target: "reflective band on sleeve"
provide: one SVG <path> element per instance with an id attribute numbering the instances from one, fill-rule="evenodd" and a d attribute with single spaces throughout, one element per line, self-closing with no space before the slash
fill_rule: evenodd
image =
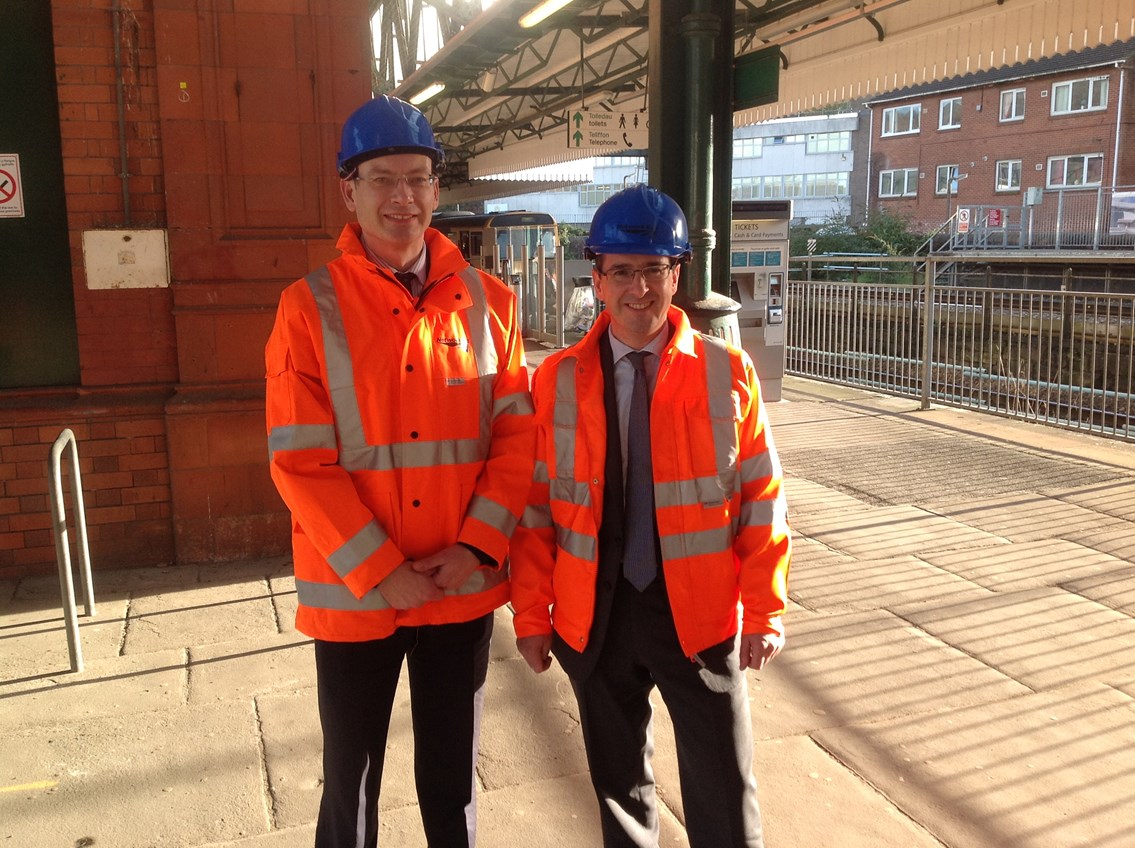
<path id="1" fill-rule="evenodd" d="M 542 505 L 540 506 L 529 506 L 525 508 L 520 521 L 520 525 L 528 529 L 536 529 L 549 527 L 553 526 L 551 510 L 549 505 Z"/>
<path id="2" fill-rule="evenodd" d="M 769 451 L 766 450 L 745 460 L 741 466 L 741 479 L 744 484 L 774 475 L 775 470 L 773 458 Z"/>
<path id="3" fill-rule="evenodd" d="M 728 526 L 700 531 L 660 536 L 660 543 L 663 560 L 668 561 L 703 555 L 722 553 L 731 549 L 733 536 Z"/>
<path id="4" fill-rule="evenodd" d="M 482 495 L 474 495 L 466 512 L 467 517 L 474 518 L 496 529 L 506 537 L 510 537 L 517 523 L 517 519 L 509 510 L 492 500 Z"/>
<path id="5" fill-rule="evenodd" d="M 525 393 L 514 393 L 497 399 L 494 404 L 492 412 L 493 419 L 502 414 L 525 415 L 530 415 L 535 412 L 530 397 Z"/>
<path id="6" fill-rule="evenodd" d="M 270 432 L 268 441 L 270 457 L 279 451 L 285 451 L 309 449 L 322 449 L 335 450 L 337 446 L 334 426 L 328 425 L 288 425 L 273 427 Z"/>
<path id="7" fill-rule="evenodd" d="M 743 504 L 740 511 L 740 525 L 744 527 L 768 527 L 778 523 L 786 522 L 787 518 L 786 506 L 783 497 L 775 500 L 766 500 L 754 501 Z"/>
<path id="8" fill-rule="evenodd" d="M 597 560 L 597 539 L 593 536 L 575 532 L 567 527 L 557 527 L 557 544 L 559 548 L 579 559 L 591 562 Z"/>
<path id="9" fill-rule="evenodd" d="M 376 521 L 371 520 L 350 539 L 328 557 L 328 562 L 341 578 L 345 578 L 357 567 L 386 543 L 389 537 Z"/>
<path id="10" fill-rule="evenodd" d="M 390 606 L 377 587 L 367 592 L 360 600 L 345 585 L 321 583 L 295 579 L 298 601 L 306 607 L 338 611 L 361 612 L 389 609 Z M 508 578 L 507 568 L 495 569 L 477 568 L 458 590 L 447 590 L 446 595 L 469 595 L 495 588 Z"/>

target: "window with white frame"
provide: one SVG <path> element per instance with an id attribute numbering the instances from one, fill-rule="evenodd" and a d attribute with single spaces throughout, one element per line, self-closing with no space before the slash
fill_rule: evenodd
<path id="1" fill-rule="evenodd" d="M 580 206 L 587 207 L 594 206 L 598 206 L 623 187 L 621 185 L 609 184 L 587 184 L 579 187 L 578 201 Z"/>
<path id="2" fill-rule="evenodd" d="M 1091 78 L 1054 83 L 1052 87 L 1051 108 L 1051 115 L 1060 115 L 1107 109 L 1108 77 L 1103 77 Z"/>
<path id="3" fill-rule="evenodd" d="M 1021 160 L 1001 160 L 996 163 L 996 178 L 995 191 L 1000 192 L 1019 191 L 1021 187 L 1022 165 Z"/>
<path id="4" fill-rule="evenodd" d="M 948 192 L 953 195 L 957 195 L 957 184 L 958 164 L 937 166 L 936 173 L 935 195 L 944 195 Z"/>
<path id="5" fill-rule="evenodd" d="M 753 138 L 735 138 L 733 141 L 733 155 L 735 159 L 752 158 L 761 157 L 763 150 L 763 139 L 759 137 Z"/>
<path id="6" fill-rule="evenodd" d="M 961 127 L 962 109 L 962 97 L 952 97 L 940 101 L 939 118 L 938 129 L 952 129 Z"/>
<path id="7" fill-rule="evenodd" d="M 1022 88 L 1001 91 L 1000 97 L 999 122 L 1009 122 L 1023 120 L 1025 112 L 1025 98 L 1026 90 Z"/>
<path id="8" fill-rule="evenodd" d="M 851 131 L 835 131 L 823 133 L 810 134 L 807 136 L 805 154 L 815 154 L 850 151 Z"/>
<path id="9" fill-rule="evenodd" d="M 917 133 L 920 131 L 921 104 L 906 105 L 888 108 L 883 110 L 882 133 L 883 137 Z"/>
<path id="10" fill-rule="evenodd" d="M 1050 157 L 1048 161 L 1047 188 L 1057 188 L 1101 185 L 1103 170 L 1103 155 L 1097 153 Z"/>
<path id="11" fill-rule="evenodd" d="M 804 194 L 809 197 L 815 197 L 847 195 L 849 191 L 849 174 L 845 172 L 831 172 L 833 173 L 811 174 L 805 175 Z"/>
<path id="12" fill-rule="evenodd" d="M 880 173 L 879 194 L 880 198 L 895 197 L 909 197 L 917 195 L 918 172 L 916 168 L 902 169 L 885 170 Z"/>

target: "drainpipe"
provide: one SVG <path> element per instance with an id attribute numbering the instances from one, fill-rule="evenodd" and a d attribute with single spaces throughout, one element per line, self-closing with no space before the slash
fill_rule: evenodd
<path id="1" fill-rule="evenodd" d="M 125 112 L 125 97 L 121 42 L 121 21 L 122 13 L 119 0 L 114 0 L 112 11 L 117 109 L 118 131 L 120 151 L 120 171 L 119 176 L 121 183 L 125 227 L 129 228 L 132 222 L 131 218 Z"/>

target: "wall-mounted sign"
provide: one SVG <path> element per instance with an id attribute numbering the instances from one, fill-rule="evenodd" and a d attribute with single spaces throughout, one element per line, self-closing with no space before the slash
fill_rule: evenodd
<path id="1" fill-rule="evenodd" d="M 18 154 L 0 154 L 0 218 L 25 217 L 22 186 Z"/>
<path id="2" fill-rule="evenodd" d="M 577 110 L 568 115 L 568 148 L 594 148 L 611 152 L 621 152 L 632 149 L 646 149 L 649 143 L 646 112 L 608 112 L 592 110 Z"/>

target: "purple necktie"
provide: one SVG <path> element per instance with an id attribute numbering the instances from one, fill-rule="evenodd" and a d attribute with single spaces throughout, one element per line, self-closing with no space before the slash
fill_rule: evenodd
<path id="1" fill-rule="evenodd" d="M 650 353 L 646 351 L 636 351 L 625 355 L 634 368 L 634 382 L 628 420 L 627 451 L 627 465 L 625 485 L 623 573 L 630 583 L 641 592 L 657 577 L 657 561 L 650 429 L 649 392 L 644 360 Z"/>

